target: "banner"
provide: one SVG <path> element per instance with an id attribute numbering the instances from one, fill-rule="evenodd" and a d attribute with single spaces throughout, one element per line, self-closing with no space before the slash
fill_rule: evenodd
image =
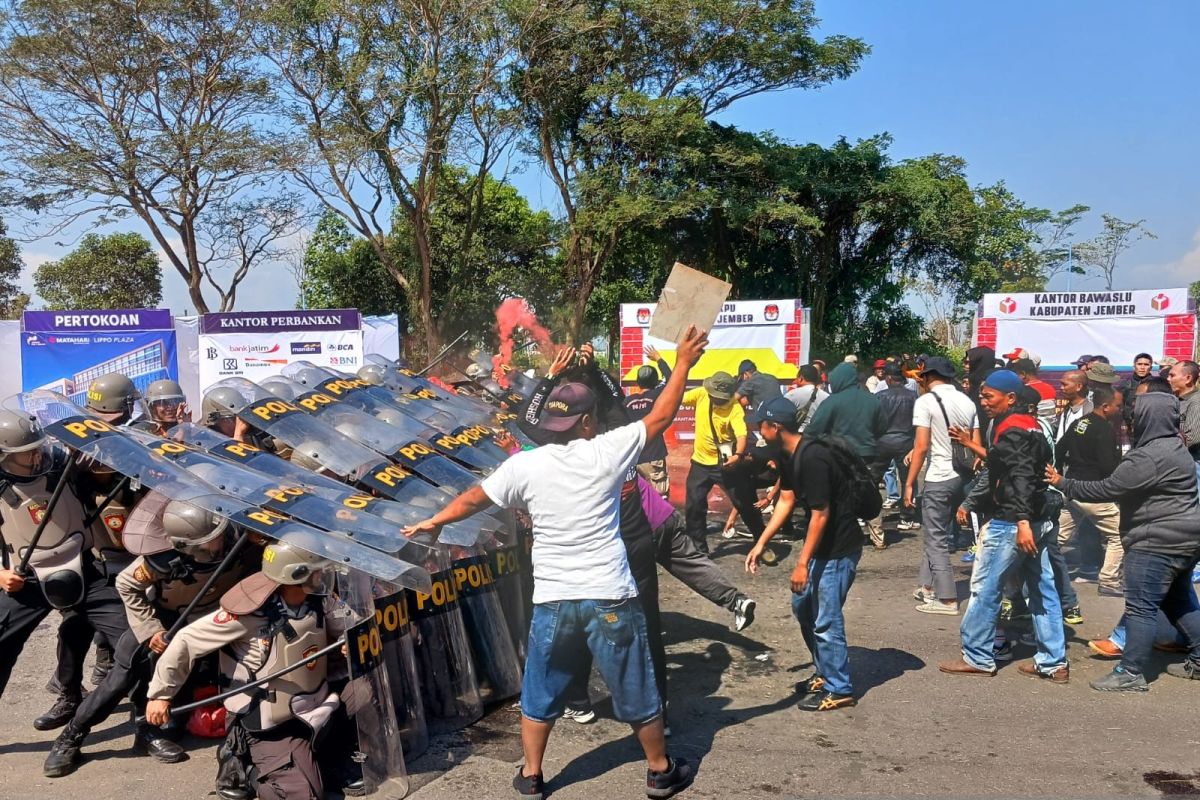
<path id="1" fill-rule="evenodd" d="M 22 389 L 28 391 L 43 388 L 60 392 L 80 405 L 85 405 L 87 387 L 99 376 L 114 372 L 125 374 L 142 393 L 152 381 L 168 378 L 178 380 L 175 332 L 170 312 L 162 309 L 131 309 L 125 310 L 32 311 L 23 313 L 21 341 Z"/>
<path id="2" fill-rule="evenodd" d="M 1002 319 L 1083 319 L 1109 317 L 1163 317 L 1186 312 L 1188 307 L 1187 289 L 1174 289 L 1156 290 L 990 294 L 984 296 L 981 316 Z"/>
<path id="3" fill-rule="evenodd" d="M 356 372 L 364 363 L 362 320 L 356 308 L 335 310 L 301 310 L 269 312 L 235 312 L 206 314 L 201 317 L 198 346 L 200 386 L 202 390 L 227 377 L 244 377 L 256 381 L 278 374 L 287 364 L 301 360 L 351 373 Z"/>

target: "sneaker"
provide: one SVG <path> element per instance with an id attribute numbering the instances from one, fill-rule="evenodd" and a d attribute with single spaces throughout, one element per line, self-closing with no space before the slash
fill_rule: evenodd
<path id="1" fill-rule="evenodd" d="M 1079 606 L 1073 606 L 1063 610 L 1063 618 L 1065 624 L 1072 625 L 1079 625 L 1083 623 L 1084 619 Z"/>
<path id="2" fill-rule="evenodd" d="M 883 509 L 888 510 L 896 508 L 899 504 L 899 499 L 889 497 L 884 500 L 882 506 Z"/>
<path id="3" fill-rule="evenodd" d="M 950 615 L 957 616 L 959 613 L 959 605 L 957 601 L 950 604 L 943 603 L 940 599 L 933 598 L 924 603 L 915 607 L 918 612 L 929 614 Z"/>
<path id="4" fill-rule="evenodd" d="M 1182 663 L 1167 665 L 1166 670 L 1167 674 L 1175 677 L 1192 680 L 1200 680 L 1200 668 L 1195 665 L 1190 661 L 1186 661 Z"/>
<path id="5" fill-rule="evenodd" d="M 1123 654 L 1123 649 L 1119 647 L 1109 639 L 1103 639 L 1099 640 L 1090 640 L 1087 644 L 1091 653 L 1100 658 L 1120 658 Z"/>
<path id="6" fill-rule="evenodd" d="M 734 614 L 734 630 L 739 632 L 743 630 L 753 623 L 755 615 L 756 606 L 756 602 L 747 596 L 743 595 L 736 600 Z"/>
<path id="7" fill-rule="evenodd" d="M 1036 647 L 1037 645 L 1037 640 L 1035 634 L 1031 632 L 1023 632 L 1018 639 L 1018 643 L 1025 646 Z"/>
<path id="8" fill-rule="evenodd" d="M 935 593 L 931 591 L 928 591 L 923 587 L 918 586 L 914 591 L 912 595 L 913 599 L 919 602 L 926 602 L 930 600 L 936 599 Z"/>
<path id="9" fill-rule="evenodd" d="M 1007 663 L 1012 661 L 1013 657 L 1011 643 L 1006 641 L 999 644 L 994 644 L 993 655 L 993 659 L 998 663 Z"/>
<path id="10" fill-rule="evenodd" d="M 977 547 L 975 545 L 971 545 L 966 551 L 961 558 L 961 563 L 973 563 L 976 558 Z"/>
<path id="11" fill-rule="evenodd" d="M 1034 663 L 1031 661 L 1018 665 L 1018 671 L 1026 676 L 1033 677 L 1048 681 L 1055 684 L 1065 684 L 1069 683 L 1069 667 L 1065 666 L 1060 667 L 1049 673 L 1041 672 Z"/>
<path id="12" fill-rule="evenodd" d="M 45 713 L 33 720 L 33 727 L 39 731 L 47 731 L 60 728 L 68 724 L 74 716 L 82 699 L 80 694 L 62 694 L 56 700 L 52 707 Z"/>
<path id="13" fill-rule="evenodd" d="M 1122 666 L 1117 666 L 1112 672 L 1090 683 L 1091 688 L 1098 691 L 1111 692 L 1145 692 L 1150 689 L 1143 676 L 1129 673 L 1123 670 Z"/>
<path id="14" fill-rule="evenodd" d="M 668 770 L 657 772 L 647 769 L 646 794 L 648 798 L 669 798 L 690 786 L 694 779 L 695 775 L 694 769 L 683 759 L 668 758 Z"/>
<path id="15" fill-rule="evenodd" d="M 1075 577 L 1072 581 L 1073 584 L 1083 585 L 1086 584 L 1094 584 L 1098 582 L 1092 578 L 1085 576 L 1081 575 Z"/>
<path id="16" fill-rule="evenodd" d="M 815 673 L 799 685 L 799 690 L 802 695 L 809 695 L 818 693 L 823 690 L 825 683 L 824 678 Z"/>
<path id="17" fill-rule="evenodd" d="M 513 786 L 519 796 L 533 800 L 542 800 L 545 794 L 543 775 L 539 773 L 531 777 L 527 777 L 523 775 L 524 764 L 519 767 L 513 780 Z"/>
<path id="18" fill-rule="evenodd" d="M 897 525 L 897 530 L 902 531 L 906 531 L 919 530 L 922 525 L 918 522 L 910 520 L 901 520 Z"/>
<path id="19" fill-rule="evenodd" d="M 822 691 L 807 695 L 799 702 L 798 706 L 801 710 L 810 711 L 828 711 L 855 706 L 857 702 L 853 695 L 836 694 L 828 691 Z"/>
<path id="20" fill-rule="evenodd" d="M 590 706 L 582 709 L 574 709 L 569 707 L 564 710 L 562 718 L 568 720 L 581 724 L 587 724 L 593 722 L 596 718 L 596 714 Z"/>
<path id="21" fill-rule="evenodd" d="M 52 778 L 63 777 L 72 773 L 78 768 L 81 760 L 80 748 L 86 735 L 84 731 L 75 729 L 74 726 L 68 726 L 54 741 L 43 767 L 43 774 L 47 777 Z"/>

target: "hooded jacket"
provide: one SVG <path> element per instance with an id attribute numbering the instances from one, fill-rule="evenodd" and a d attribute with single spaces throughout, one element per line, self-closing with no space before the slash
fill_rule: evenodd
<path id="1" fill-rule="evenodd" d="M 970 510 L 978 510 L 996 519 L 1012 522 L 1047 520 L 1057 516 L 1062 499 L 1048 491 L 1044 468 L 1052 461 L 1053 454 L 1047 437 L 1036 419 L 1028 414 L 1010 412 L 992 421 L 988 443 L 988 458 L 963 506 Z"/>
<path id="2" fill-rule="evenodd" d="M 980 421 L 986 419 L 981 407 L 979 407 L 979 395 L 984 383 L 989 375 L 996 370 L 996 355 L 994 349 L 990 347 L 982 346 L 970 348 L 966 352 L 967 376 L 969 391 L 969 396 L 976 403 Z"/>
<path id="3" fill-rule="evenodd" d="M 1123 547 L 1168 555 L 1193 557 L 1200 553 L 1200 504 L 1198 500 L 1195 464 L 1183 443 L 1179 430 L 1179 402 L 1174 396 L 1163 393 L 1150 393 L 1139 396 L 1134 415 L 1134 444 L 1109 477 L 1100 481 L 1075 481 L 1065 478 L 1059 487 L 1067 497 L 1085 502 L 1116 502 L 1120 509 L 1120 528 Z"/>
<path id="4" fill-rule="evenodd" d="M 877 453 L 877 443 L 887 430 L 887 420 L 877 397 L 859 387 L 857 372 L 853 364 L 841 363 L 829 375 L 831 395 L 818 406 L 805 430 L 805 434 L 841 436 L 852 444 L 858 454 L 868 460 L 873 459 Z"/>

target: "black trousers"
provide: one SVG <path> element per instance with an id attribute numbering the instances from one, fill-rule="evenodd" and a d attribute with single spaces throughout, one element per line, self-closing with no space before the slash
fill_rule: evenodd
<path id="1" fill-rule="evenodd" d="M 25 586 L 13 595 L 0 591 L 0 697 L 6 687 L 14 667 L 26 642 L 38 626 L 53 611 L 35 580 L 27 580 Z M 91 562 L 85 561 L 84 568 L 85 591 L 83 599 L 76 605 L 63 612 L 64 620 L 69 620 L 73 626 L 82 618 L 91 629 L 102 633 L 111 641 L 118 641 L 129 628 L 124 608 L 115 589 Z M 75 688 L 80 688 L 81 675 L 76 679 Z M 84 640 L 90 644 L 90 632 Z M 68 684 L 65 689 L 69 691 L 72 687 Z"/>
<path id="2" fill-rule="evenodd" d="M 139 643 L 135 635 L 128 630 L 117 643 L 113 666 L 103 682 L 82 701 L 72 721 L 73 727 L 86 733 L 109 717 L 126 696 L 130 696 L 138 712 L 144 709 L 149 681 L 153 673 L 153 662 L 151 652 L 148 647 Z"/>
<path id="3" fill-rule="evenodd" d="M 708 494 L 714 486 L 720 486 L 725 492 L 755 540 L 761 535 L 765 527 L 761 511 L 755 507 L 758 497 L 752 478 L 740 465 L 729 470 L 717 466 L 702 465 L 692 461 L 686 481 L 685 514 L 688 535 L 693 541 L 700 552 L 707 554 L 709 550 L 707 536 Z"/>

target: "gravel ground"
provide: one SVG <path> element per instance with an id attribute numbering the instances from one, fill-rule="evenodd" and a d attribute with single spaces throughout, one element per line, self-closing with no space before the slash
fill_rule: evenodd
<path id="1" fill-rule="evenodd" d="M 1159 673 L 1167 661 L 1154 662 L 1152 691 L 1131 697 L 1099 694 L 1086 685 L 1112 666 L 1088 656 L 1085 640 L 1105 635 L 1122 611 L 1120 599 L 1097 597 L 1093 586 L 1080 586 L 1086 622 L 1070 631 L 1071 684 L 1057 687 L 1022 677 L 1015 666 L 1032 648 L 1017 647 L 1017 660 L 990 680 L 940 675 L 936 663 L 956 656 L 959 618 L 918 615 L 910 596 L 921 551 L 919 533 L 889 532 L 889 550 L 865 552 L 846 609 L 853 675 L 860 702 L 856 708 L 816 715 L 796 710 L 795 685 L 810 673 L 810 660 L 790 611 L 787 577 L 796 552 L 782 546 L 781 565 L 750 578 L 740 568 L 749 540 L 725 542 L 714 536 L 718 561 L 759 603 L 756 623 L 740 635 L 729 630 L 730 616 L 665 575 L 661 581 L 671 687 L 672 753 L 701 764 L 695 786 L 682 796 L 701 798 L 836 796 L 950 796 L 1113 797 L 1200 794 L 1196 685 Z M 129 752 L 130 728 L 123 713 L 93 735 L 85 749 L 87 763 L 71 777 L 49 782 L 40 768 L 54 734 L 34 732 L 30 723 L 52 700 L 43 688 L 53 660 L 53 630 L 46 624 L 29 643 L 5 695 L 6 712 L 0 726 L 0 798 L 186 800 L 210 795 L 215 763 L 210 742 L 188 741 L 191 758 L 181 765 L 161 765 Z M 428 753 L 409 765 L 413 798 L 512 797 L 509 781 L 521 757 L 516 709 L 502 708 L 468 730 L 435 740 Z M 640 798 L 645 767 L 627 728 L 611 720 L 606 700 L 598 700 L 599 722 L 585 726 L 564 722 L 553 735 L 545 767 L 551 792 L 561 799 Z M 963 593 L 970 572 L 955 559 Z M 604 698 L 603 686 L 593 684 L 594 698 Z"/>

